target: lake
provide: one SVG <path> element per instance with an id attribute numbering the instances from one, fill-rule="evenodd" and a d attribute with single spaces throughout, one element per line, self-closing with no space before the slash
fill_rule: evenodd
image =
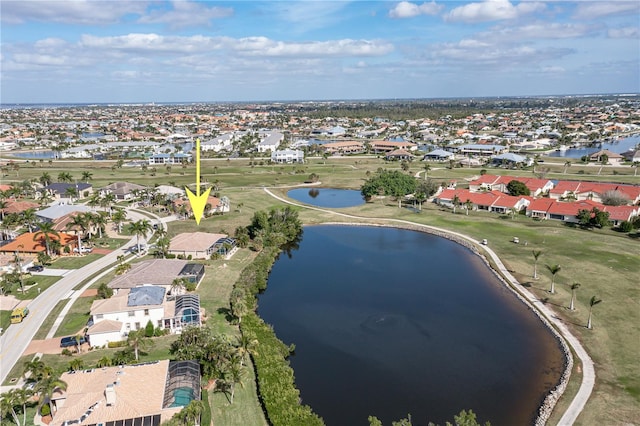
<path id="1" fill-rule="evenodd" d="M 613 142 L 600 144 L 596 147 L 582 148 L 569 148 L 565 151 L 553 151 L 547 155 L 551 157 L 574 158 L 579 159 L 585 155 L 589 155 L 598 151 L 606 149 L 612 152 L 620 154 L 634 148 L 638 144 L 640 143 L 640 136 L 632 136 Z"/>
<path id="2" fill-rule="evenodd" d="M 302 188 L 293 189 L 287 192 L 288 197 L 303 203 L 319 207 L 330 208 L 340 208 L 351 207 L 365 204 L 365 201 L 360 191 L 343 189 L 325 188 L 306 187 Z"/>
<path id="3" fill-rule="evenodd" d="M 259 314 L 286 344 L 294 343 L 297 349 L 291 359 L 303 403 L 310 405 L 329 425 L 367 426 L 368 415 L 374 415 L 387 424 L 411 414 L 415 425 L 426 425 L 428 421 L 444 424 L 463 409 L 473 409 L 481 422 L 490 421 L 493 426 L 531 424 L 543 399 L 559 382 L 564 366 L 564 355 L 556 339 L 531 310 L 514 296 L 481 260 L 468 249 L 448 240 L 420 232 L 388 228 L 351 226 L 306 226 L 298 251 L 279 257 L 270 273 L 267 290 L 259 297 Z"/>

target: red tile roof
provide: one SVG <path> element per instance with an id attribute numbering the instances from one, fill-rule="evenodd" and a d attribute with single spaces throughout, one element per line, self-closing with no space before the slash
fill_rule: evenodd
<path id="1" fill-rule="evenodd" d="M 16 251 L 28 253 L 33 253 L 44 252 L 46 248 L 43 237 L 41 236 L 34 241 L 34 235 L 38 233 L 25 233 L 18 236 L 16 239 L 0 248 L 0 252 L 16 252 Z M 64 233 L 59 233 L 62 245 L 64 246 L 73 245 L 77 242 L 77 238 L 75 236 Z M 52 239 L 57 240 L 58 238 L 52 235 Z"/>

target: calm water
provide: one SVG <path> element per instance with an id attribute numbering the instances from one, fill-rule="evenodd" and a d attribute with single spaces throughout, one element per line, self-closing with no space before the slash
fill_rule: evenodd
<path id="1" fill-rule="evenodd" d="M 483 422 L 489 420 L 494 426 L 532 424 L 542 399 L 559 381 L 564 361 L 562 352 L 551 334 L 528 309 L 503 287 L 486 266 L 468 250 L 448 240 L 418 232 L 386 228 L 341 226 L 305 227 L 300 248 L 289 257 L 282 254 L 271 271 L 266 292 L 259 298 L 259 312 L 286 344 L 295 343 L 296 351 L 291 361 L 304 404 L 309 404 L 330 425 L 366 426 L 368 415 L 375 415 L 387 425 L 411 413 L 415 425 L 426 425 L 428 421 L 443 424 L 463 409 L 473 409 Z"/>
<path id="2" fill-rule="evenodd" d="M 320 207 L 333 208 L 341 208 L 357 206 L 366 203 L 360 191 L 352 190 L 325 188 L 299 188 L 287 191 L 287 196 L 298 201 L 308 204 Z"/>
<path id="3" fill-rule="evenodd" d="M 604 143 L 596 147 L 588 148 L 570 148 L 565 151 L 555 151 L 549 154 L 550 157 L 579 158 L 585 155 L 589 155 L 600 150 L 608 150 L 612 152 L 620 154 L 634 148 L 638 144 L 640 143 L 640 136 L 630 136 L 632 137 L 625 138 L 613 143 Z"/>
<path id="4" fill-rule="evenodd" d="M 18 158 L 33 159 L 54 159 L 56 154 L 52 151 L 33 151 L 31 152 L 10 153 L 10 155 Z"/>

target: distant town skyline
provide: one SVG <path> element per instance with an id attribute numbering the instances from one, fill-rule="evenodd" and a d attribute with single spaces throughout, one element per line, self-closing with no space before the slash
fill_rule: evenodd
<path id="1" fill-rule="evenodd" d="M 640 92 L 640 3 L 634 0 L 612 1 L 527 1 L 489 0 L 474 2 L 452 1 L 411 2 L 367 1 L 102 1 L 87 0 L 35 1 L 0 1 L 2 74 L 0 100 L 3 104 L 24 103 L 248 102 L 252 101 L 366 99 L 395 99 L 567 95 Z"/>

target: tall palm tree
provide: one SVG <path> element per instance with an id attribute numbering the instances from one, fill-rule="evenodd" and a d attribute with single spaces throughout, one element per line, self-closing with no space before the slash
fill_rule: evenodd
<path id="1" fill-rule="evenodd" d="M 472 204 L 471 200 L 467 199 L 465 203 L 464 203 L 466 210 L 466 214 L 468 217 L 469 213 L 469 211 L 473 206 L 473 202 Z"/>
<path id="2" fill-rule="evenodd" d="M 568 168 L 571 167 L 572 164 L 571 161 L 567 161 L 564 163 L 564 167 L 563 174 L 566 174 Z"/>
<path id="3" fill-rule="evenodd" d="M 106 223 L 107 223 L 106 214 L 105 212 L 98 212 L 93 214 L 93 223 L 98 233 L 99 238 L 102 238 Z"/>
<path id="4" fill-rule="evenodd" d="M 146 348 L 151 344 L 151 340 L 145 336 L 145 332 L 144 328 L 139 330 L 133 330 L 129 332 L 127 339 L 127 343 L 134 351 L 136 361 L 140 360 L 139 359 L 139 351 Z"/>
<path id="5" fill-rule="evenodd" d="M 44 172 L 40 177 L 38 180 L 43 186 L 47 186 L 50 184 L 51 184 L 52 179 L 49 173 L 48 172 Z"/>
<path id="6" fill-rule="evenodd" d="M 431 170 L 431 166 L 429 164 L 425 164 L 423 168 L 424 168 L 425 173 L 424 174 L 424 180 L 427 180 L 428 176 L 428 172 Z"/>
<path id="7" fill-rule="evenodd" d="M 54 239 L 59 239 L 60 235 L 54 228 L 54 224 L 50 222 L 43 222 L 39 224 L 39 229 L 33 236 L 33 241 L 43 240 L 45 245 L 46 252 L 48 256 L 51 256 L 51 244 Z"/>
<path id="8" fill-rule="evenodd" d="M 8 411 L 12 417 L 17 426 L 22 426 L 26 425 L 26 405 L 29 401 L 31 395 L 30 391 L 22 389 L 14 388 L 2 395 L 1 400 L 3 407 L 3 412 Z M 16 410 L 16 407 L 21 407 L 23 416 L 22 423 L 21 423 Z"/>
<path id="9" fill-rule="evenodd" d="M 544 253 L 540 250 L 533 250 L 532 253 L 534 257 L 534 264 L 533 279 L 538 279 L 537 272 L 537 266 L 538 258 Z"/>
<path id="10" fill-rule="evenodd" d="M 81 253 L 82 251 L 82 246 L 81 239 L 84 235 L 87 228 L 87 224 L 86 219 L 83 214 L 77 214 L 72 217 L 71 221 L 66 224 L 66 229 L 71 230 L 75 232 L 77 238 L 78 252 Z"/>
<path id="11" fill-rule="evenodd" d="M 460 199 L 457 194 L 455 195 L 454 196 L 452 201 L 453 205 L 453 211 L 454 215 L 456 213 L 456 209 L 460 204 L 461 203 Z"/>
<path id="12" fill-rule="evenodd" d="M 592 310 L 594 306 L 602 302 L 603 301 L 599 299 L 598 300 L 596 296 L 592 296 L 590 300 L 590 306 L 588 319 L 587 326 L 588 329 L 592 329 Z"/>
<path id="13" fill-rule="evenodd" d="M 33 229 L 35 225 L 38 221 L 36 214 L 35 209 L 31 208 L 22 212 L 22 216 L 21 221 L 23 225 L 27 227 L 30 233 L 33 232 Z"/>
<path id="14" fill-rule="evenodd" d="M 560 265 L 556 264 L 554 265 L 546 265 L 547 269 L 548 269 L 552 276 L 550 292 L 552 294 L 556 293 L 555 292 L 555 277 L 558 272 L 560 272 L 561 269 Z"/>
<path id="15" fill-rule="evenodd" d="M 5 210 L 8 206 L 8 202 L 4 199 L 0 199 L 0 221 L 4 220 L 4 208 Z"/>
<path id="16" fill-rule="evenodd" d="M 102 197 L 100 201 L 100 206 L 104 208 L 106 210 L 108 210 L 110 218 L 112 217 L 113 209 L 113 205 L 114 205 L 116 201 L 116 197 L 113 193 L 109 192 L 102 196 Z"/>
<path id="17" fill-rule="evenodd" d="M 125 222 L 127 218 L 127 215 L 125 211 L 121 209 L 117 209 L 115 212 L 111 217 L 111 219 L 116 226 L 117 228 L 118 233 L 121 233 L 122 231 L 121 227 L 123 222 Z"/>
<path id="18" fill-rule="evenodd" d="M 569 309 L 571 310 L 575 310 L 574 304 L 575 306 L 576 291 L 581 285 L 581 284 L 576 282 L 571 285 L 571 292 L 572 290 L 570 305 Z"/>
<path id="19" fill-rule="evenodd" d="M 128 229 L 131 234 L 136 236 L 136 240 L 138 252 L 139 255 L 141 251 L 140 248 L 140 237 L 146 237 L 147 233 L 152 232 L 152 226 L 149 220 L 143 219 L 137 221 L 130 224 Z"/>
<path id="20" fill-rule="evenodd" d="M 86 183 L 90 180 L 91 180 L 93 175 L 91 172 L 87 171 L 83 171 L 82 174 L 81 180 Z"/>
<path id="21" fill-rule="evenodd" d="M 34 387 L 34 392 L 39 395 L 38 408 L 39 410 L 44 404 L 48 404 L 52 415 L 54 413 L 51 399 L 55 391 L 59 389 L 63 390 L 67 390 L 67 383 L 60 379 L 58 374 L 53 373 L 38 380 Z"/>

